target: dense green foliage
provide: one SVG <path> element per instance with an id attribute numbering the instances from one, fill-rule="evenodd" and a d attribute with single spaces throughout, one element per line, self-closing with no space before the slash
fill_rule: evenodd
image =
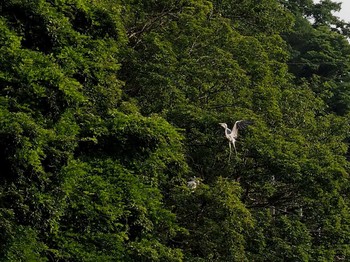
<path id="1" fill-rule="evenodd" d="M 336 18 L 331 12 L 340 8 L 339 4 L 326 0 L 316 5 L 310 0 L 90 0 L 7 0 L 0 3 L 0 261 L 333 261 L 350 259 L 350 188 L 349 167 L 350 65 L 349 24 Z M 242 132 L 236 145 L 238 153 L 231 156 L 220 122 L 232 124 L 239 119 L 250 119 L 255 123 Z M 201 182 L 196 189 L 187 188 L 187 181 L 195 175 Z"/>

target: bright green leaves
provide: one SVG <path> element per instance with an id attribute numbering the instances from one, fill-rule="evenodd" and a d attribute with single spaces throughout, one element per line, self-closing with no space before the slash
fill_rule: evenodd
<path id="1" fill-rule="evenodd" d="M 1 187 L 1 202 L 11 199 L 18 199 L 14 202 L 8 202 L 3 208 L 14 210 L 16 215 L 21 215 L 21 220 L 30 224 L 45 236 L 50 237 L 50 255 L 59 258 L 89 261 L 112 261 L 116 257 L 130 259 L 181 261 L 182 252 L 166 245 L 181 229 L 175 222 L 175 215 L 165 208 L 162 194 L 179 182 L 181 176 L 186 172 L 187 168 L 182 151 L 181 137 L 173 127 L 160 117 L 143 117 L 138 114 L 126 115 L 114 110 L 107 119 L 97 121 L 98 117 L 94 117 L 94 123 L 101 125 L 99 130 L 86 122 L 79 127 L 73 114 L 68 109 L 49 131 L 36 124 L 29 115 L 22 113 L 13 113 L 3 110 L 1 119 L 2 141 L 5 148 L 1 155 L 2 165 L 6 175 L 1 178 L 3 185 L 9 185 L 11 181 L 17 186 L 13 188 Z M 77 151 L 77 136 L 87 131 L 93 131 L 90 137 L 82 137 Z M 81 161 L 74 160 L 73 152 L 77 152 Z M 26 195 L 17 194 L 27 186 Z M 32 243 L 39 249 L 39 244 Z"/>
<path id="2" fill-rule="evenodd" d="M 8 51 L 19 48 L 20 44 L 20 38 L 18 37 L 7 27 L 6 22 L 7 21 L 2 18 L 0 20 L 1 39 L 1 49 L 8 48 Z"/>
<path id="3" fill-rule="evenodd" d="M 100 121 L 95 122 L 99 127 L 98 129 L 94 126 L 84 124 L 84 128 L 83 132 L 86 132 L 87 137 L 83 139 L 80 146 L 81 154 L 95 156 L 99 155 L 101 157 L 109 156 L 116 159 L 119 159 L 129 167 L 136 170 L 144 176 L 145 182 L 157 185 L 164 182 L 172 176 L 177 177 L 182 173 L 186 171 L 186 166 L 183 155 L 181 142 L 182 138 L 178 133 L 175 128 L 170 125 L 163 119 L 157 116 L 147 117 L 143 117 L 138 114 L 133 114 L 127 115 L 117 111 L 112 111 L 104 123 Z M 101 130 L 103 123 L 106 127 Z M 165 177 L 164 171 L 168 173 Z"/>
<path id="4" fill-rule="evenodd" d="M 113 257 L 122 257 L 124 250 L 121 244 L 127 239 L 125 227 L 121 223 L 126 212 L 125 207 L 127 199 L 123 199 L 123 195 L 124 188 L 132 190 L 131 178 L 122 167 L 110 161 L 105 161 L 103 165 L 98 163 L 92 165 L 76 162 L 70 162 L 68 166 L 64 169 L 64 177 L 66 181 L 64 210 L 61 215 L 59 233 L 55 237 L 57 241 L 57 248 L 56 252 L 58 257 L 68 258 L 89 261 L 111 261 Z M 102 249 L 109 250 L 103 254 Z M 131 195 L 129 199 L 134 199 Z"/>
<path id="5" fill-rule="evenodd" d="M 14 46 L 5 44 L 1 49 L 2 65 L 6 62 L 11 64 L 11 66 L 2 66 L 1 69 L 0 81 L 3 87 L 0 94 L 8 97 L 7 107 L 11 110 L 16 110 L 39 111 L 35 114 L 41 113 L 45 117 L 56 121 L 68 105 L 73 107 L 85 100 L 82 94 L 82 86 L 73 78 L 65 76 L 60 67 L 54 61 L 53 57 L 46 56 L 38 52 L 22 49 L 18 46 Z M 18 40 L 20 39 L 13 34 L 9 39 L 14 38 Z"/>
<path id="6" fill-rule="evenodd" d="M 125 43 L 124 32 L 121 23 L 120 16 L 121 8 L 118 4 L 107 1 L 94 1 L 92 4 L 85 1 L 75 1 L 67 3 L 66 1 L 57 1 L 57 3 L 42 1 L 8 1 L 2 5 L 2 9 L 3 15 L 7 18 L 11 25 L 23 38 L 22 43 L 24 47 L 49 53 L 63 46 L 74 45 L 75 40 L 79 42 L 93 38 L 96 39 L 112 38 Z"/>
<path id="7" fill-rule="evenodd" d="M 57 252 L 62 256 L 68 258 L 74 258 L 86 261 L 100 260 L 107 261 L 112 261 L 117 257 L 126 261 L 140 259 L 147 261 L 161 261 L 165 259 L 171 261 L 181 261 L 182 253 L 178 250 L 169 248 L 165 245 L 168 240 L 174 237 L 180 229 L 175 223 L 175 217 L 170 211 L 166 210 L 162 201 L 162 196 L 156 184 L 146 178 L 147 172 L 134 166 L 128 169 L 117 160 L 115 155 L 111 155 L 111 159 L 106 156 L 94 157 L 94 159 L 84 158 L 89 161 L 85 163 L 72 163 L 67 167 L 65 177 L 67 181 L 67 190 L 65 210 L 61 218 L 60 230 L 63 234 L 57 236 L 59 245 Z M 159 172 L 158 161 L 152 164 L 157 167 Z M 147 161 L 143 162 L 147 167 Z"/>
<path id="8" fill-rule="evenodd" d="M 47 250 L 47 246 L 43 243 L 38 240 L 38 234 L 30 227 L 19 226 L 13 229 L 14 232 L 12 232 L 13 236 L 6 244 L 6 247 L 1 251 L 6 250 L 3 254 L 3 252 L 0 253 L 1 257 L 1 261 L 7 262 L 16 261 L 32 261 L 45 262 L 49 260 L 42 254 Z"/>
<path id="9" fill-rule="evenodd" d="M 347 115 L 349 110 L 348 73 L 349 44 L 337 31 L 343 24 L 333 30 L 329 25 L 335 22 L 329 12 L 338 6 L 328 0 L 317 6 L 310 1 L 225 1 L 188 0 L 180 1 L 38 0 L 32 1 L 10 0 L 0 4 L 0 162 L 2 169 L 0 180 L 0 251 L 4 261 L 44 261 L 49 260 L 88 261 L 329 261 L 349 256 L 349 229 L 347 144 L 349 129 Z M 239 119 L 253 120 L 254 124 L 240 131 L 236 142 L 237 154 L 230 150 L 220 122 L 226 122 L 230 128 Z M 190 176 L 196 176 L 200 183 L 194 190 L 185 186 Z M 317 20 L 314 28 L 305 17 L 313 17 Z"/>
<path id="10" fill-rule="evenodd" d="M 80 116 L 103 115 L 120 101 L 122 81 L 118 80 L 116 74 L 119 69 L 118 58 L 119 48 L 125 43 L 124 32 L 120 24 L 118 6 L 105 1 L 97 6 L 80 1 L 67 4 L 63 1 L 53 3 L 45 1 L 8 1 L 1 4 L 0 74 L 1 92 L 0 132 L 2 149 L 0 157 L 3 172 L 1 176 L 0 194 L 1 216 L 5 218 L 2 225 L 1 246 L 2 254 L 7 260 L 46 261 L 46 257 L 59 257 L 96 261 L 96 257 L 106 261 L 108 256 L 101 255 L 101 248 L 93 248 L 86 236 L 81 237 L 77 242 L 74 236 L 64 238 L 67 233 L 62 226 L 63 219 L 69 218 L 68 224 L 73 225 L 72 233 L 78 230 L 79 222 L 73 223 L 75 217 L 67 214 L 73 204 L 68 199 L 75 199 L 75 205 L 82 204 L 89 210 L 94 208 L 87 204 L 95 200 L 88 194 L 85 202 L 74 195 L 79 190 L 88 192 L 95 188 L 102 202 L 96 202 L 97 210 L 94 216 L 89 220 L 85 227 L 94 226 L 100 220 L 97 216 L 106 216 L 104 229 L 97 227 L 91 241 L 95 243 L 104 243 L 112 249 L 115 258 L 123 252 L 123 243 L 127 238 L 123 230 L 119 231 L 123 209 L 118 205 L 114 208 L 113 204 L 119 201 L 120 191 L 110 196 L 107 191 L 114 191 L 113 184 L 107 184 L 97 175 L 82 177 L 87 172 L 75 159 L 75 151 L 85 126 L 89 119 L 82 120 Z M 12 228 L 23 228 L 23 232 L 18 233 Z M 82 178 L 86 178 L 88 184 L 81 182 Z M 110 229 L 104 236 L 101 231 Z M 82 16 L 86 16 L 89 21 L 85 22 Z M 84 10 L 81 15 L 79 20 L 79 10 Z M 77 31 L 78 27 L 85 30 Z M 62 239 L 58 238 L 63 232 Z M 61 248 L 68 250 L 63 252 Z"/>
<path id="11" fill-rule="evenodd" d="M 44 156 L 43 148 L 48 132 L 43 129 L 35 123 L 31 117 L 23 113 L 11 113 L 2 108 L 0 114 L 1 135 L 4 149 L 3 154 L 5 158 L 5 168 L 7 172 L 4 173 L 4 179 L 8 175 L 10 175 L 10 179 L 12 179 L 10 174 L 8 173 L 16 166 L 18 168 L 15 173 L 21 173 L 26 171 L 36 173 L 42 173 L 43 169 L 41 165 L 41 161 Z"/>
<path id="12" fill-rule="evenodd" d="M 10 113 L 6 108 L 1 108 L 0 127 L 1 144 L 2 148 L 1 155 L 1 163 L 3 170 L 0 189 L 1 193 L 0 199 L 2 214 L 11 213 L 11 217 L 3 221 L 11 221 L 11 226 L 20 230 L 23 226 L 23 232 L 19 233 L 10 227 L 3 228 L 4 232 L 1 242 L 8 243 L 0 248 L 5 251 L 4 257 L 10 261 L 19 260 L 31 260 L 46 261 L 42 251 L 46 250 L 45 245 L 42 236 L 57 230 L 57 223 L 61 210 L 61 180 L 58 172 L 66 162 L 75 146 L 74 138 L 77 127 L 70 123 L 67 128 L 69 117 L 63 117 L 57 124 L 57 132 L 61 134 L 56 138 L 56 132 L 42 127 L 40 122 L 24 112 Z"/>
<path id="13" fill-rule="evenodd" d="M 37 101 L 51 113 L 47 116 L 56 119 L 58 115 L 53 115 L 54 110 L 63 111 L 67 105 L 73 107 L 75 103 L 86 102 L 87 99 L 96 106 L 96 113 L 107 112 L 106 108 L 116 104 L 120 100 L 122 82 L 116 76 L 119 66 L 117 59 L 119 50 L 125 43 L 124 33 L 121 27 L 119 17 L 120 9 L 117 4 L 109 8 L 110 3 L 106 2 L 91 6 L 83 2 L 72 4 L 61 3 L 57 6 L 43 1 L 38 1 L 31 4 L 19 3 L 13 3 L 11 1 L 3 6 L 3 14 L 7 21 L 8 27 L 21 36 L 21 49 L 17 46 L 17 53 L 7 48 L 3 50 L 4 58 L 15 66 L 4 69 L 6 78 L 4 80 L 10 91 L 14 89 L 33 103 Z M 86 28 L 82 32 L 78 31 L 78 26 Z M 32 19 L 26 19 L 27 15 Z"/>
<path id="14" fill-rule="evenodd" d="M 95 260 L 112 261 L 116 257 L 128 261 L 140 260 L 147 261 L 181 261 L 182 252 L 166 244 L 182 229 L 175 222 L 175 215 L 168 210 L 163 202 L 163 194 L 176 184 L 187 169 L 182 152 L 181 137 L 174 127 L 158 116 L 144 117 L 138 113 L 130 114 L 125 114 L 116 110 L 112 110 L 105 119 L 92 115 L 80 115 L 84 120 L 81 125 L 81 137 L 77 153 L 83 163 L 78 166 L 78 170 L 74 168 L 66 174 L 67 186 L 66 207 L 62 219 L 61 230 L 65 235 L 58 238 L 59 247 L 57 248 L 58 256 L 69 257 L 91 261 Z M 110 250 L 105 255 L 102 250 Z"/>

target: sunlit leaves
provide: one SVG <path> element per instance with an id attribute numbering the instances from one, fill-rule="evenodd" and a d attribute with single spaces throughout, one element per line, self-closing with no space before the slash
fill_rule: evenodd
<path id="1" fill-rule="evenodd" d="M 330 11 L 338 6 L 330 1 L 314 4 L 310 1 L 209 1 L 205 0 L 157 1 L 63 0 L 43 1 L 10 0 L 1 3 L 0 36 L 0 162 L 2 169 L 0 180 L 0 251 L 4 261 L 45 261 L 50 260 L 83 261 L 330 261 L 347 257 L 349 253 L 348 162 L 348 97 L 349 43 L 339 34 L 345 24 L 329 27 L 337 22 Z M 222 128 L 218 123 L 226 122 L 230 128 L 239 119 L 253 120 L 254 124 L 240 131 L 236 144 L 237 153 L 230 150 Z M 200 182 L 196 188 L 185 187 L 193 176 Z M 304 17 L 315 17 L 314 25 Z"/>

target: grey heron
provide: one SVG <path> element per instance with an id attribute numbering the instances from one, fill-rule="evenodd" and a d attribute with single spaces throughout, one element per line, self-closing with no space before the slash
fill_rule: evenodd
<path id="1" fill-rule="evenodd" d="M 195 177 L 191 178 L 192 179 L 188 181 L 187 183 L 188 189 L 189 187 L 192 191 L 193 190 L 199 185 L 200 181 L 200 179 L 199 179 L 194 176 Z"/>
<path id="2" fill-rule="evenodd" d="M 235 145 L 238 135 L 238 130 L 246 128 L 247 126 L 253 123 L 252 121 L 248 120 L 238 120 L 240 121 L 236 121 L 231 131 L 229 128 L 228 128 L 226 123 L 219 123 L 225 130 L 225 135 L 228 140 L 229 140 L 230 155 L 231 157 L 231 150 L 232 152 L 231 145 L 232 144 L 235 150 L 236 155 L 237 155 L 237 151 Z"/>

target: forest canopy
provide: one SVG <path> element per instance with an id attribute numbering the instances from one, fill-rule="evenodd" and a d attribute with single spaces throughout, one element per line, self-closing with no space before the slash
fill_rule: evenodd
<path id="1" fill-rule="evenodd" d="M 350 24 L 334 16 L 333 12 L 341 8 L 341 4 L 328 0 L 315 3 L 311 0 L 7 0 L 0 3 L 0 261 L 271 261 L 346 261 L 350 259 L 350 180 L 349 176 L 350 62 Z M 236 146 L 237 152 L 231 152 L 223 129 L 218 123 L 227 123 L 230 129 L 237 120 L 245 119 L 254 123 L 240 131 Z M 188 181 L 196 181 L 196 186 L 188 188 Z"/>

